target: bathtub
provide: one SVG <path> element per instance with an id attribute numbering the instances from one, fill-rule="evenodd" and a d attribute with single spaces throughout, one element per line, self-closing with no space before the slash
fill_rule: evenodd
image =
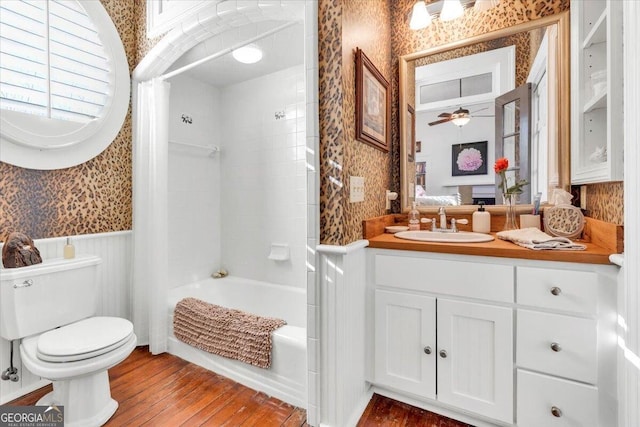
<path id="1" fill-rule="evenodd" d="M 169 290 L 169 325 L 168 352 L 252 388 L 299 407 L 306 408 L 307 402 L 306 331 L 306 290 L 229 276 L 219 279 L 207 279 L 175 288 Z M 263 316 L 280 318 L 286 320 L 287 324 L 277 329 L 273 334 L 272 363 L 270 369 L 263 369 L 235 360 L 229 359 L 203 351 L 177 340 L 173 334 L 173 314 L 176 303 L 186 297 L 192 297 L 225 307 L 237 309 Z"/>

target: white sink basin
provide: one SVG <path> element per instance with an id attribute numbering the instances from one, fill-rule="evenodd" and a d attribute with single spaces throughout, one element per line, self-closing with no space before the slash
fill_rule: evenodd
<path id="1" fill-rule="evenodd" d="M 450 232 L 441 232 L 435 231 L 421 230 L 419 231 L 405 231 L 394 234 L 394 236 L 402 239 L 433 242 L 456 243 L 473 243 L 488 242 L 494 240 L 494 237 L 483 233 L 459 231 L 454 233 Z"/>

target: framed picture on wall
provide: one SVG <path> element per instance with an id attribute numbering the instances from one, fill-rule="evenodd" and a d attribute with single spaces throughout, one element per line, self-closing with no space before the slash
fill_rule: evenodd
<path id="1" fill-rule="evenodd" d="M 382 75 L 360 48 L 356 48 L 356 139 L 368 144 L 385 152 L 389 152 L 391 104 L 390 84 Z"/>
<path id="2" fill-rule="evenodd" d="M 421 141 L 416 141 L 415 144 L 415 151 L 416 153 L 420 153 L 421 151 Z"/>
<path id="3" fill-rule="evenodd" d="M 456 144 L 452 146 L 452 176 L 481 175 L 487 175 L 487 151 L 488 141 L 479 141 L 481 142 L 476 142 Z"/>
<path id="4" fill-rule="evenodd" d="M 407 105 L 406 130 L 406 136 L 405 140 L 407 145 L 406 149 L 407 151 L 408 162 L 414 162 L 415 160 L 416 145 L 415 136 L 415 113 L 414 109 L 411 105 Z"/>

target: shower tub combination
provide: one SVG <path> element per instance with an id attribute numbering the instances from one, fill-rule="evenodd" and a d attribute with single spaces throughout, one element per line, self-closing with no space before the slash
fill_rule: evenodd
<path id="1" fill-rule="evenodd" d="M 207 279 L 178 287 L 169 290 L 169 330 L 168 349 L 170 353 L 252 388 L 263 392 L 293 405 L 305 408 L 307 404 L 306 329 L 306 290 L 231 276 L 220 279 Z M 173 315 L 176 304 L 185 297 L 197 298 L 217 305 L 240 310 L 261 316 L 278 318 L 286 320 L 287 324 L 274 331 L 273 336 L 272 363 L 270 369 L 263 369 L 235 360 L 226 358 L 203 351 L 176 339 L 173 333 Z"/>

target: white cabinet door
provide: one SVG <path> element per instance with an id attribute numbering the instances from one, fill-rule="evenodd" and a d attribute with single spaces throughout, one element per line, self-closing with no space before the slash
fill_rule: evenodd
<path id="1" fill-rule="evenodd" d="M 435 298 L 404 293 L 377 290 L 375 294 L 375 382 L 431 399 L 435 399 L 436 369 L 436 329 Z"/>
<path id="2" fill-rule="evenodd" d="M 514 376 L 513 349 L 513 314 L 510 308 L 442 299 L 438 299 L 437 318 L 438 326 L 438 360 L 437 364 L 438 384 L 437 392 L 439 401 L 509 423 L 513 423 L 513 398 Z"/>

